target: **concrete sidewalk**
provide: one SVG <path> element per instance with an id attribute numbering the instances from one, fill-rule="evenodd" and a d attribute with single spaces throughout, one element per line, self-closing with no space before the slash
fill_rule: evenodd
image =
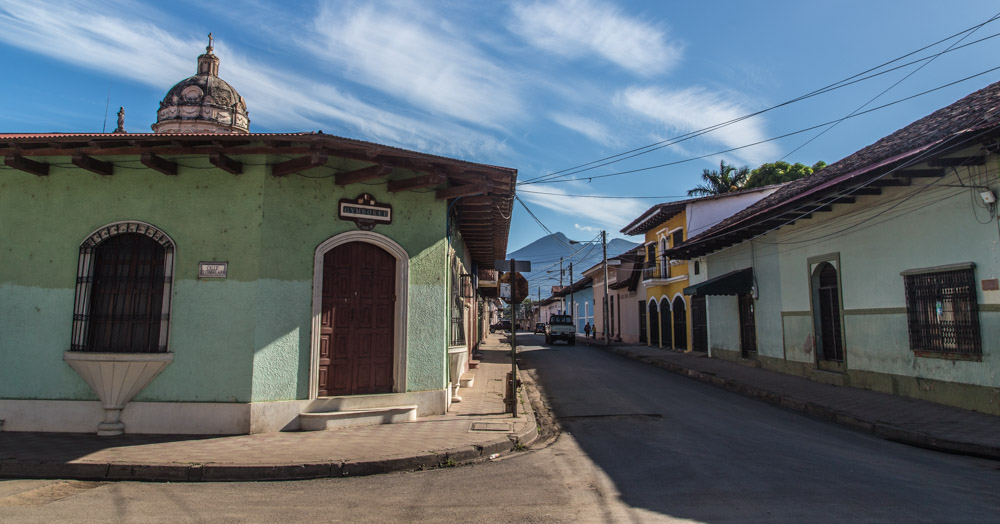
<path id="1" fill-rule="evenodd" d="M 935 450 L 1000 460 L 1000 417 L 924 401 L 857 388 L 828 385 L 804 378 L 708 357 L 702 352 L 682 352 L 639 345 L 615 343 L 605 347 L 600 340 L 579 338 L 578 342 L 600 347 L 628 358 L 640 361 L 713 385 L 786 408 L 871 433 L 886 439 Z"/>
<path id="2" fill-rule="evenodd" d="M 505 375 L 510 369 L 509 345 L 502 343 L 498 335 L 491 335 L 481 346 L 483 355 L 472 386 L 458 391 L 463 402 L 453 404 L 448 414 L 421 418 L 414 422 L 307 432 L 288 432 L 232 436 L 126 435 L 102 438 L 92 434 L 28 433 L 0 432 L 0 477 L 31 478 L 66 478 L 100 480 L 211 481 L 278 480 L 350 476 L 441 467 L 484 460 L 528 445 L 537 438 L 536 421 L 522 394 L 516 420 L 504 412 Z"/>

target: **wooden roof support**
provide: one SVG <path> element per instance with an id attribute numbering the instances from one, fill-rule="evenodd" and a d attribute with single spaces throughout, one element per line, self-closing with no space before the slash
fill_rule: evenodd
<path id="1" fill-rule="evenodd" d="M 140 158 L 141 163 L 147 167 L 166 175 L 178 175 L 178 165 L 174 162 L 167 160 L 151 153 L 143 153 Z"/>
<path id="2" fill-rule="evenodd" d="M 866 187 L 861 187 L 850 190 L 850 195 L 879 195 L 883 192 L 880 187 L 864 186 Z"/>
<path id="3" fill-rule="evenodd" d="M 222 153 L 216 152 L 214 153 L 210 153 L 209 158 L 211 164 L 220 169 L 235 175 L 241 175 L 243 172 L 243 164 L 231 157 Z"/>
<path id="4" fill-rule="evenodd" d="M 438 190 L 435 195 L 435 198 L 439 200 L 445 200 L 465 196 L 480 195 L 485 193 L 490 189 L 480 184 L 468 184 L 464 185 L 460 185 Z"/>
<path id="5" fill-rule="evenodd" d="M 9 155 L 4 157 L 4 161 L 7 166 L 39 176 L 49 176 L 49 165 L 42 163 L 17 155 Z"/>
<path id="6" fill-rule="evenodd" d="M 391 165 L 379 163 L 371 166 L 347 172 L 338 173 L 335 178 L 336 185 L 347 185 L 377 178 L 381 178 L 390 175 L 393 169 Z"/>
<path id="7" fill-rule="evenodd" d="M 390 181 L 387 189 L 391 192 L 397 192 L 407 190 L 435 186 L 443 183 L 447 180 L 444 175 L 437 173 L 403 179 Z"/>
<path id="8" fill-rule="evenodd" d="M 911 178 L 925 178 L 942 177 L 945 173 L 943 169 L 901 169 L 894 173 L 894 177 Z"/>
<path id="9" fill-rule="evenodd" d="M 327 153 L 323 151 L 315 151 L 308 155 L 292 159 L 272 165 L 271 174 L 278 177 L 322 166 L 326 164 L 328 157 Z"/>
<path id="10" fill-rule="evenodd" d="M 977 156 L 942 158 L 933 159 L 928 161 L 927 164 L 932 167 L 953 167 L 976 166 L 985 165 L 985 156 L 981 155 L 977 155 Z"/>
<path id="11" fill-rule="evenodd" d="M 76 166 L 103 176 L 112 176 L 114 172 L 114 166 L 112 163 L 98 160 L 82 153 L 76 153 L 71 157 L 71 162 Z"/>

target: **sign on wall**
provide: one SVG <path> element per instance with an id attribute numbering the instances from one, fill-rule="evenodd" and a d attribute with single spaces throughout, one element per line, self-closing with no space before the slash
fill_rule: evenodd
<path id="1" fill-rule="evenodd" d="M 210 261 L 212 262 L 201 261 L 203 262 L 199 262 L 199 267 L 198 278 L 226 278 L 228 271 L 228 262 Z"/>
<path id="2" fill-rule="evenodd" d="M 338 217 L 343 220 L 347 220 L 354 221 L 359 229 L 367 231 L 372 230 L 376 224 L 388 224 L 392 222 L 392 206 L 388 204 L 381 204 L 376 201 L 373 196 L 367 193 L 363 193 L 354 199 L 341 199 L 339 205 L 339 210 Z"/>

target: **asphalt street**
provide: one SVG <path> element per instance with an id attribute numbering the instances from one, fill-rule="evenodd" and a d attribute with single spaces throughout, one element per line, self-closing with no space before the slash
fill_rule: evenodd
<path id="1" fill-rule="evenodd" d="M 227 483 L 159 483 L 16 480 L 0 482 L 0 522 L 261 522 L 284 521 L 366 522 L 749 522 L 996 522 L 1000 511 L 1000 463 L 909 447 L 787 411 L 591 347 L 541 344 L 542 335 L 520 334 L 522 367 L 546 396 L 561 433 L 542 446 L 495 461 L 459 467 L 365 477 L 285 482 Z"/>

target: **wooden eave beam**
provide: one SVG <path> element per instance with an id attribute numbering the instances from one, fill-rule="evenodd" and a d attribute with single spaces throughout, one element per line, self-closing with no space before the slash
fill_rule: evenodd
<path id="1" fill-rule="evenodd" d="M 48 176 L 50 166 L 47 164 L 39 162 L 17 155 L 6 155 L 4 159 L 5 164 L 10 167 L 16 169 L 38 176 Z"/>
<path id="2" fill-rule="evenodd" d="M 912 184 L 912 180 L 908 178 L 882 178 L 871 182 L 869 185 L 873 187 L 893 187 L 908 186 Z"/>
<path id="3" fill-rule="evenodd" d="M 147 167 L 166 175 L 178 175 L 178 165 L 174 162 L 165 159 L 151 153 L 143 153 L 140 158 L 141 163 Z"/>
<path id="4" fill-rule="evenodd" d="M 393 167 L 389 165 L 380 163 L 375 165 L 347 172 L 338 173 L 335 178 L 336 184 L 342 186 L 360 182 L 372 179 L 386 177 L 392 173 Z"/>
<path id="5" fill-rule="evenodd" d="M 879 195 L 882 193 L 882 189 L 879 187 L 875 187 L 867 186 L 865 187 L 861 187 L 850 190 L 850 195 Z"/>
<path id="6" fill-rule="evenodd" d="M 234 175 L 241 175 L 243 172 L 243 164 L 237 160 L 223 153 L 217 152 L 209 153 L 209 160 L 211 164 L 220 169 Z"/>
<path id="7" fill-rule="evenodd" d="M 465 185 L 460 185 L 438 190 L 435 195 L 435 198 L 439 200 L 445 200 L 454 198 L 467 196 L 480 195 L 488 191 L 490 189 L 477 184 L 467 184 Z"/>
<path id="8" fill-rule="evenodd" d="M 930 160 L 926 163 L 932 167 L 952 167 L 975 166 L 980 166 L 985 164 L 985 156 L 981 155 L 974 156 L 945 158 L 939 158 Z"/>
<path id="9" fill-rule="evenodd" d="M 79 152 L 77 152 L 72 156 L 71 161 L 76 166 L 103 176 L 112 176 L 114 172 L 114 166 L 112 163 L 99 160 Z"/>
<path id="10" fill-rule="evenodd" d="M 899 170 L 894 173 L 894 177 L 909 178 L 931 178 L 944 176 L 945 172 L 943 169 L 905 169 L 903 170 Z"/>
<path id="11" fill-rule="evenodd" d="M 323 151 L 315 151 L 308 155 L 288 160 L 272 165 L 271 174 L 278 177 L 322 166 L 326 164 L 328 157 L 327 153 Z"/>
<path id="12" fill-rule="evenodd" d="M 127 140 L 95 140 L 97 139 L 88 141 L 89 146 L 99 149 L 111 149 L 131 146 L 133 141 Z"/>
<path id="13" fill-rule="evenodd" d="M 429 187 L 442 184 L 446 181 L 446 177 L 438 173 L 434 173 L 405 179 L 389 181 L 387 189 L 391 192 L 398 192 L 406 190 Z"/>

